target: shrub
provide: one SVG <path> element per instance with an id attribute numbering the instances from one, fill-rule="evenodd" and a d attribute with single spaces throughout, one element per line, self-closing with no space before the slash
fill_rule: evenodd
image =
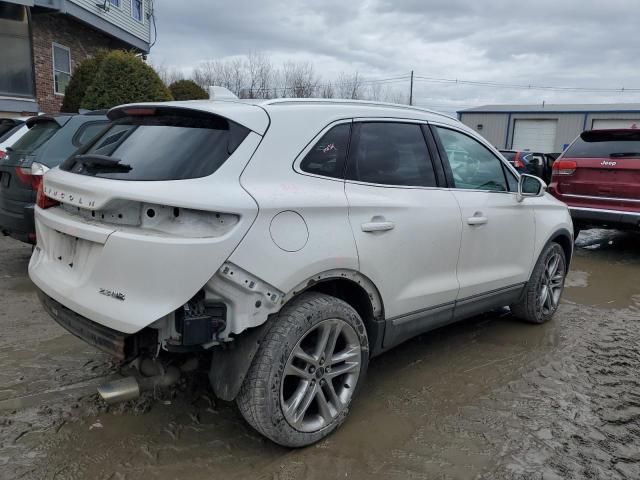
<path id="1" fill-rule="evenodd" d="M 145 63 L 132 52 L 115 50 L 108 53 L 104 58 L 96 75 L 93 83 L 87 90 L 81 104 L 82 108 L 93 110 L 110 108 L 124 103 L 167 101 L 172 100 L 172 96 L 153 68 Z"/>
<path id="2" fill-rule="evenodd" d="M 189 100 L 208 99 L 209 97 L 208 93 L 196 83 L 192 80 L 178 80 L 169 85 L 169 89 L 172 95 L 175 100 Z"/>
<path id="3" fill-rule="evenodd" d="M 77 113 L 81 106 L 82 101 L 85 95 L 87 90 L 93 82 L 103 60 L 110 51 L 101 49 L 92 57 L 87 58 L 78 64 L 74 71 L 66 88 L 65 95 L 61 109 L 62 112 Z"/>

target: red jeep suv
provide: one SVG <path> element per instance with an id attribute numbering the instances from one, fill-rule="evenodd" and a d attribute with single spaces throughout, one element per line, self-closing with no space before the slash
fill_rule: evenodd
<path id="1" fill-rule="evenodd" d="M 580 230 L 593 227 L 625 229 L 640 229 L 640 130 L 593 130 L 583 132 L 553 164 L 552 179 L 548 191 L 569 206 L 574 225 L 576 237 Z"/>

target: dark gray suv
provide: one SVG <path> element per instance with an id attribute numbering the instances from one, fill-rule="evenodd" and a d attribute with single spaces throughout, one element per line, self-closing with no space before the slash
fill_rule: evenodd
<path id="1" fill-rule="evenodd" d="M 35 243 L 34 205 L 38 188 L 46 171 L 58 165 L 77 149 L 85 145 L 109 123 L 104 111 L 96 111 L 83 114 L 73 115 L 58 114 L 33 117 L 26 121 L 29 131 L 7 150 L 7 155 L 0 160 L 0 232 L 27 243 Z"/>

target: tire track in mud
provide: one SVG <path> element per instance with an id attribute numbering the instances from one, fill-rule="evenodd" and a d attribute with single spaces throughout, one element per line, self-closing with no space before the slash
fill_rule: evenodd
<path id="1" fill-rule="evenodd" d="M 482 421 L 498 423 L 488 439 L 494 446 L 503 448 L 497 465 L 483 474 L 480 478 L 548 479 L 640 479 L 640 383 L 638 376 L 640 369 L 640 318 L 636 310 L 605 311 L 564 304 L 562 313 L 571 332 L 566 345 L 520 379 L 511 383 L 507 390 L 495 393 L 474 408 Z"/>

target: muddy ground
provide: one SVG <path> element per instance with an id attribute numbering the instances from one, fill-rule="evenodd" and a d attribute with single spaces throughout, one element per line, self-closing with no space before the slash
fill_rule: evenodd
<path id="1" fill-rule="evenodd" d="M 110 359 L 60 329 L 41 310 L 26 272 L 30 248 L 8 239 L 0 239 L 0 479 L 178 479 L 258 478 L 262 479 L 369 478 L 414 479 L 640 479 L 640 235 L 592 230 L 581 234 L 561 308 L 552 322 L 539 327 L 518 323 L 503 312 L 480 317 L 421 336 L 372 361 L 367 382 L 346 424 L 328 439 L 304 450 L 286 450 L 268 442 L 246 426 L 234 406 L 214 399 L 198 375 L 176 389 L 115 408 L 108 408 L 95 397 L 95 385 L 117 371 Z"/>

